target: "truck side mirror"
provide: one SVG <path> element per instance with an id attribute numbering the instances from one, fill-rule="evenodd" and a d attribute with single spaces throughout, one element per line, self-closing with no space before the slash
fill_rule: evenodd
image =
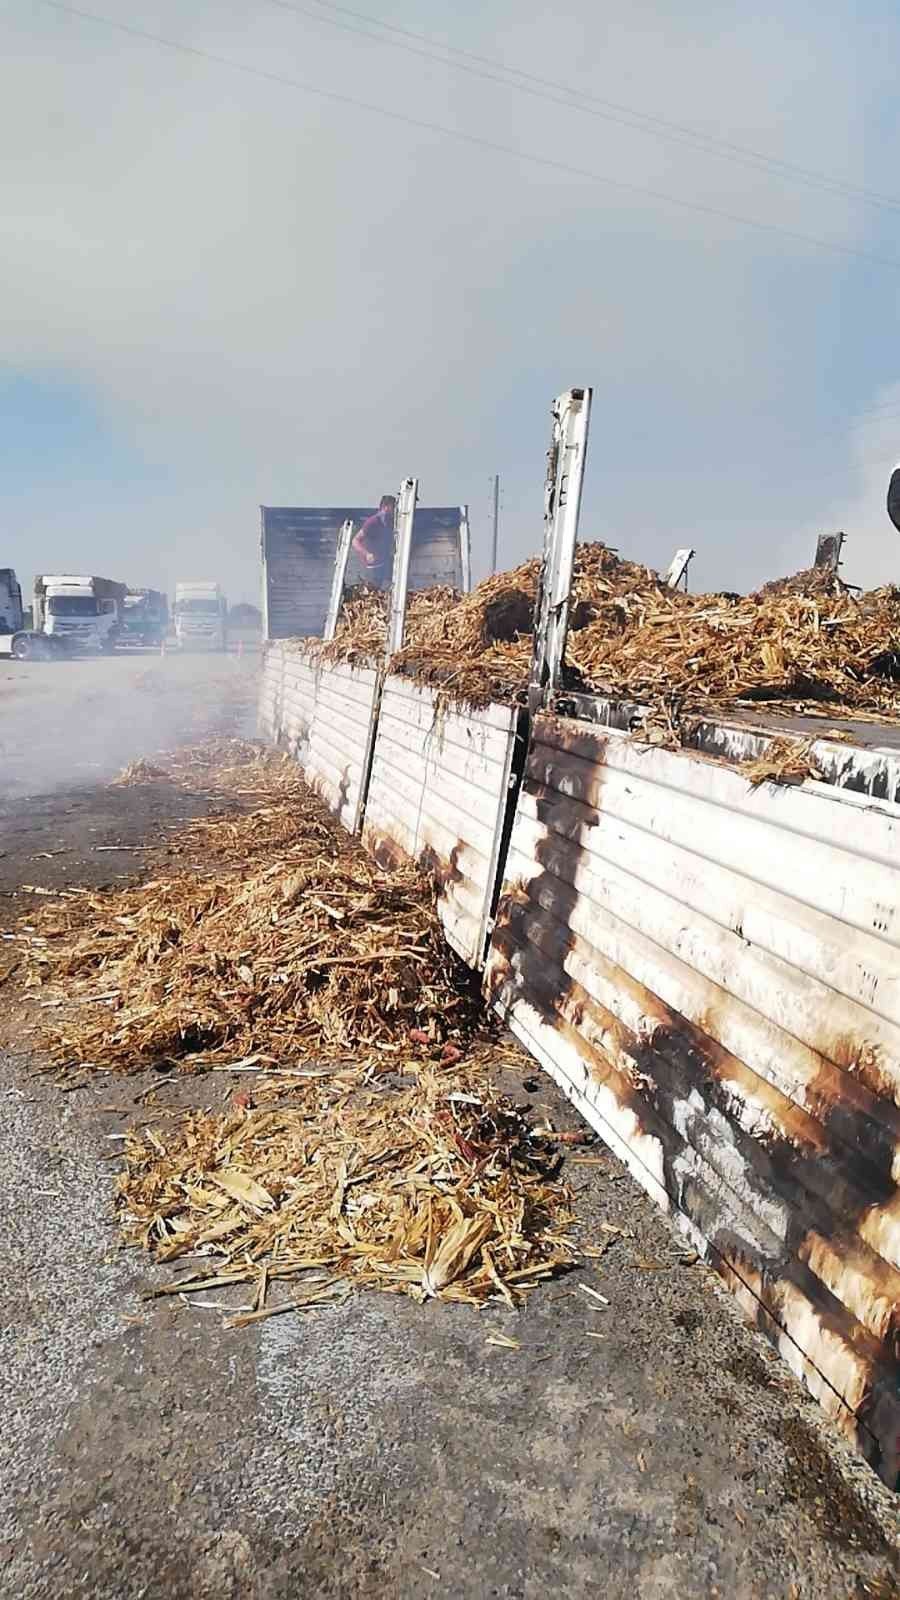
<path id="1" fill-rule="evenodd" d="M 887 508 L 888 514 L 895 527 L 900 531 L 900 464 L 893 471 L 888 488 L 887 499 Z"/>

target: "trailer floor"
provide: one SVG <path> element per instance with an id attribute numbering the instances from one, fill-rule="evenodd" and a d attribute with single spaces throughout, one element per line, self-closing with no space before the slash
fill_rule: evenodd
<path id="1" fill-rule="evenodd" d="M 896 1502 L 848 1449 L 768 1348 L 740 1323 L 727 1297 L 615 1162 L 599 1148 L 568 1158 L 584 1238 L 603 1239 L 603 1222 L 622 1229 L 596 1269 L 539 1289 L 521 1315 L 363 1294 L 332 1308 L 227 1332 L 221 1310 L 141 1298 L 154 1273 L 140 1257 L 117 1251 L 111 1206 L 117 1133 L 191 1097 L 228 1096 L 228 1076 L 158 1086 L 156 1106 L 141 1098 L 154 1080 L 101 1077 L 68 1094 L 36 1072 L 22 1041 L 0 1064 L 0 1373 L 0 1592 L 11 1596 L 109 1600 L 314 1600 L 315 1596 L 538 1600 L 555 1596 L 706 1596 L 833 1600 L 898 1595 Z M 0 811 L 0 923 L 30 902 L 18 886 L 105 881 L 134 870 L 141 854 L 96 849 L 157 843 L 162 826 L 207 804 L 165 785 L 112 791 L 101 783 L 54 790 L 45 782 Z M 223 689 L 222 664 L 205 661 L 178 679 L 190 725 L 242 728 L 251 669 L 237 668 Z M 565 1126 L 575 1121 L 565 1103 L 536 1071 L 510 1086 Z M 130 676 L 106 661 L 96 690 L 127 719 Z M 515 1334 L 517 1350 L 486 1344 L 491 1327 Z M 611 1304 L 595 1311 L 577 1282 L 595 1284 Z"/>

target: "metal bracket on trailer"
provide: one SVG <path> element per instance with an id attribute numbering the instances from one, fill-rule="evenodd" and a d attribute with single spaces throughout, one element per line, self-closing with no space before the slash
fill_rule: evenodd
<path id="1" fill-rule="evenodd" d="M 528 705 L 533 713 L 558 689 L 564 658 L 569 616 L 570 597 L 588 439 L 592 393 L 591 388 L 567 390 L 555 400 L 552 409 L 553 425 L 545 486 L 544 547 L 534 612 L 534 639 Z"/>
<path id="2" fill-rule="evenodd" d="M 386 662 L 402 647 L 407 603 L 410 560 L 413 530 L 418 491 L 418 478 L 408 478 L 401 484 L 395 512 L 395 536 L 394 557 L 385 658 Z"/>
<path id="3" fill-rule="evenodd" d="M 330 599 L 323 636 L 327 641 L 334 638 L 342 602 L 351 542 L 355 526 L 349 517 L 342 525 L 338 538 Z"/>
<path id="4" fill-rule="evenodd" d="M 459 528 L 461 592 L 467 595 L 471 590 L 471 540 L 469 518 L 469 509 L 467 504 L 462 504 L 460 508 L 460 521 Z"/>
<path id="5" fill-rule="evenodd" d="M 499 816 L 492 857 L 493 880 L 480 954 L 484 965 L 505 880 L 506 864 L 520 792 L 525 775 L 535 712 L 551 702 L 562 672 L 588 437 L 592 389 L 572 389 L 557 397 L 552 407 L 553 425 L 545 491 L 544 549 L 535 605 L 532 667 L 526 707 L 518 709 L 508 755 L 505 803 Z"/>

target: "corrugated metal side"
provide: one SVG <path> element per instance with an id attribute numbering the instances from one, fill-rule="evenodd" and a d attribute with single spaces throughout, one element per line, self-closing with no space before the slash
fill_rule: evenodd
<path id="1" fill-rule="evenodd" d="M 347 518 L 359 526 L 371 513 L 372 507 L 261 507 L 264 598 L 268 638 L 322 637 L 327 613 L 339 532 Z M 415 518 L 410 567 L 410 589 L 419 589 L 438 584 L 463 585 L 460 546 L 461 507 L 418 507 Z M 362 582 L 365 574 L 352 552 L 347 569 L 347 584 Z"/>
<path id="2" fill-rule="evenodd" d="M 290 752 L 301 765 L 305 765 L 314 720 L 317 694 L 316 672 L 302 654 L 284 643 L 276 642 L 267 646 L 261 675 L 259 705 L 259 727 L 262 734 L 276 744 Z"/>
<path id="3" fill-rule="evenodd" d="M 416 510 L 410 558 L 409 589 L 415 591 L 439 585 L 447 585 L 456 589 L 463 588 L 463 578 L 461 556 L 461 508 L 420 508 Z"/>
<path id="4" fill-rule="evenodd" d="M 322 635 L 327 612 L 338 536 L 342 524 L 347 516 L 361 521 L 368 513 L 357 508 L 262 507 L 262 545 L 268 638 L 273 639 Z"/>
<path id="5" fill-rule="evenodd" d="M 438 710 L 434 693 L 403 678 L 391 676 L 384 683 L 363 831 L 364 840 L 384 865 L 402 855 L 418 860 L 434 873 L 439 886 L 439 911 L 449 942 L 471 965 L 480 966 L 486 936 L 515 737 L 516 713 L 509 707 L 493 706 L 466 714 Z"/>
<path id="6" fill-rule="evenodd" d="M 838 1418 L 890 1483 L 900 1470 L 900 1111 L 900 809 L 812 783 L 797 789 L 751 788 L 739 773 L 698 755 L 640 747 L 619 733 L 553 717 L 538 718 L 517 810 L 485 979 L 499 1011 L 650 1193 L 673 1213 L 829 1412 Z"/>
<path id="7" fill-rule="evenodd" d="M 319 667 L 317 675 L 316 703 L 309 745 L 302 763 L 307 780 L 349 831 L 357 832 L 361 818 L 362 789 L 374 727 L 378 675 L 374 670 L 338 665 Z"/>
<path id="8" fill-rule="evenodd" d="M 307 780 L 349 831 L 357 831 L 360 823 L 363 780 L 368 767 L 377 695 L 378 676 L 375 670 L 312 665 L 300 649 L 285 640 L 268 644 L 263 667 L 259 703 L 259 726 L 262 734 L 295 756 Z"/>

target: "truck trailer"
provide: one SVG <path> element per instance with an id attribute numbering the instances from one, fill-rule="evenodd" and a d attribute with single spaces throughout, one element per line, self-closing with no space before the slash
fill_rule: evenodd
<path id="1" fill-rule="evenodd" d="M 12 568 L 0 569 L 0 634 L 7 637 L 18 632 L 23 628 L 24 620 L 21 587 Z"/>
<path id="2" fill-rule="evenodd" d="M 159 646 L 165 638 L 169 623 L 169 611 L 167 595 L 150 587 L 128 588 L 124 601 L 121 640 L 122 644 L 151 645 Z"/>
<path id="3" fill-rule="evenodd" d="M 36 575 L 34 583 L 34 631 L 43 636 L 63 640 L 73 649 L 112 652 L 121 634 L 127 585 L 103 577 L 65 574 L 57 575 Z"/>
<path id="4" fill-rule="evenodd" d="M 174 609 L 176 642 L 179 649 L 206 649 L 224 651 L 227 646 L 227 601 L 219 584 L 211 580 L 189 582 L 177 582 Z"/>
<path id="5" fill-rule="evenodd" d="M 58 638 L 46 638 L 25 625 L 25 615 L 22 603 L 22 593 L 14 569 L 0 569 L 0 656 L 10 656 L 17 659 L 61 657 L 69 653 L 65 642 Z"/>

